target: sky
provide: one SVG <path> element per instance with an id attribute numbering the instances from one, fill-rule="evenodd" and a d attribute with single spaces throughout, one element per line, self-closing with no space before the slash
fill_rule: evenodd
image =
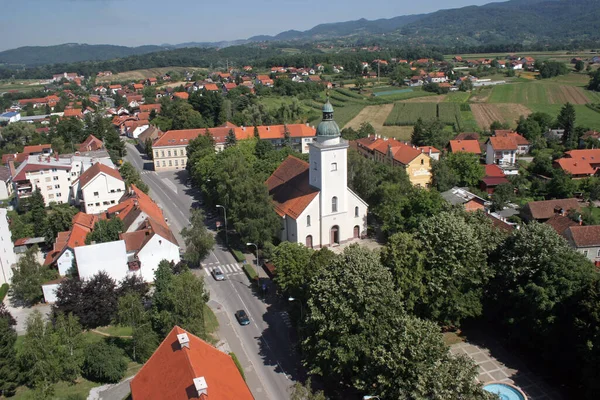
<path id="1" fill-rule="evenodd" d="M 454 0 L 450 2 L 441 0 L 418 1 L 364 0 L 231 0 L 224 1 L 185 0 L 21 0 L 10 6 L 10 12 L 0 14 L 0 51 L 23 46 L 43 46 L 67 43 L 110 44 L 132 46 L 154 44 L 214 41 L 242 39 L 261 34 L 273 35 L 290 29 L 307 30 L 320 23 L 348 21 L 363 18 L 369 19 L 388 18 L 403 15 L 432 12 L 437 10 L 489 3 L 495 0 Z"/>

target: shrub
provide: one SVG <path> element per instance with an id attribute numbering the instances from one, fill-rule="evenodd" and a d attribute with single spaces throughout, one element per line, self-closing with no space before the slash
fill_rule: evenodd
<path id="1" fill-rule="evenodd" d="M 123 350 L 113 345 L 110 345 L 103 341 L 91 344 L 86 349 L 82 371 L 86 378 L 96 382 L 102 382 L 115 383 L 120 381 L 124 376 L 127 368 L 127 364 Z"/>
<path id="2" fill-rule="evenodd" d="M 244 371 L 235 353 L 231 352 L 229 354 L 233 360 L 240 373 L 244 380 L 245 380 L 245 376 Z"/>
<path id="3" fill-rule="evenodd" d="M 243 252 L 239 250 L 232 248 L 230 248 L 230 250 L 237 262 L 243 262 L 245 259 Z"/>
<path id="4" fill-rule="evenodd" d="M 251 264 L 244 264 L 243 267 L 244 271 L 247 275 L 250 280 L 251 281 L 255 281 L 258 277 L 255 267 Z"/>
<path id="5" fill-rule="evenodd" d="M 5 283 L 0 286 L 0 301 L 3 301 L 5 297 L 8 292 L 9 286 L 7 283 Z"/>

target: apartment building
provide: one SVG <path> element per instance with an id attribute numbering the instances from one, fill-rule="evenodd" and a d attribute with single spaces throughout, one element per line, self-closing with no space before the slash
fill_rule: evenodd
<path id="1" fill-rule="evenodd" d="M 187 155 L 186 148 L 190 141 L 206 133 L 207 128 L 200 129 L 172 130 L 165 133 L 154 142 L 152 147 L 153 151 L 154 167 L 155 171 L 184 169 L 187 164 Z M 315 128 L 307 124 L 291 124 L 287 125 L 257 126 L 259 140 L 268 140 L 276 147 L 280 147 L 288 143 L 296 150 L 303 153 L 309 153 L 309 144 L 313 143 L 316 132 Z M 245 140 L 255 138 L 255 127 L 239 127 L 228 123 L 224 126 L 208 129 L 209 134 L 213 137 L 216 151 L 223 151 L 227 137 L 232 130 L 237 140 Z"/>
<path id="2" fill-rule="evenodd" d="M 72 184 L 79 178 L 81 174 L 98 162 L 114 169 L 114 165 L 108 156 L 99 158 L 83 156 L 75 156 L 61 157 L 57 155 L 38 155 L 36 156 L 29 156 L 16 170 L 12 179 L 18 200 L 25 198 L 30 197 L 35 190 L 39 189 L 45 200 L 46 206 L 53 202 L 59 204 L 76 201 L 71 189 Z"/>
<path id="3" fill-rule="evenodd" d="M 10 283 L 13 275 L 12 270 L 13 265 L 17 262 L 8 221 L 7 210 L 3 208 L 0 208 L 0 285 L 6 283 Z"/>
<path id="4" fill-rule="evenodd" d="M 71 195 L 75 202 L 79 202 L 86 214 L 98 214 L 106 211 L 111 207 L 118 203 L 125 192 L 125 183 L 118 170 L 107 166 L 97 161 L 94 165 L 81 174 L 79 178 L 74 181 L 71 187 L 72 191 Z"/>

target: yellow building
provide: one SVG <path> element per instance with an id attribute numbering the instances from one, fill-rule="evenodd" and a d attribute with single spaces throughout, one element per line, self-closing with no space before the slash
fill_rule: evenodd
<path id="1" fill-rule="evenodd" d="M 368 158 L 395 166 L 399 166 L 404 168 L 411 183 L 415 186 L 426 187 L 430 187 L 432 181 L 431 164 L 432 159 L 439 160 L 440 151 L 435 148 L 430 146 L 424 147 L 417 147 L 394 139 L 382 138 L 372 136 L 367 138 L 359 139 L 354 142 L 354 146 L 360 154 Z"/>

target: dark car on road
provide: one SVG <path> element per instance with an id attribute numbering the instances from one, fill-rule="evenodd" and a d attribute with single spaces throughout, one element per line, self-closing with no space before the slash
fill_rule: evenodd
<path id="1" fill-rule="evenodd" d="M 248 325 L 250 322 L 249 318 L 245 311 L 243 310 L 239 310 L 235 312 L 235 316 L 238 321 L 240 324 L 241 325 Z"/>

